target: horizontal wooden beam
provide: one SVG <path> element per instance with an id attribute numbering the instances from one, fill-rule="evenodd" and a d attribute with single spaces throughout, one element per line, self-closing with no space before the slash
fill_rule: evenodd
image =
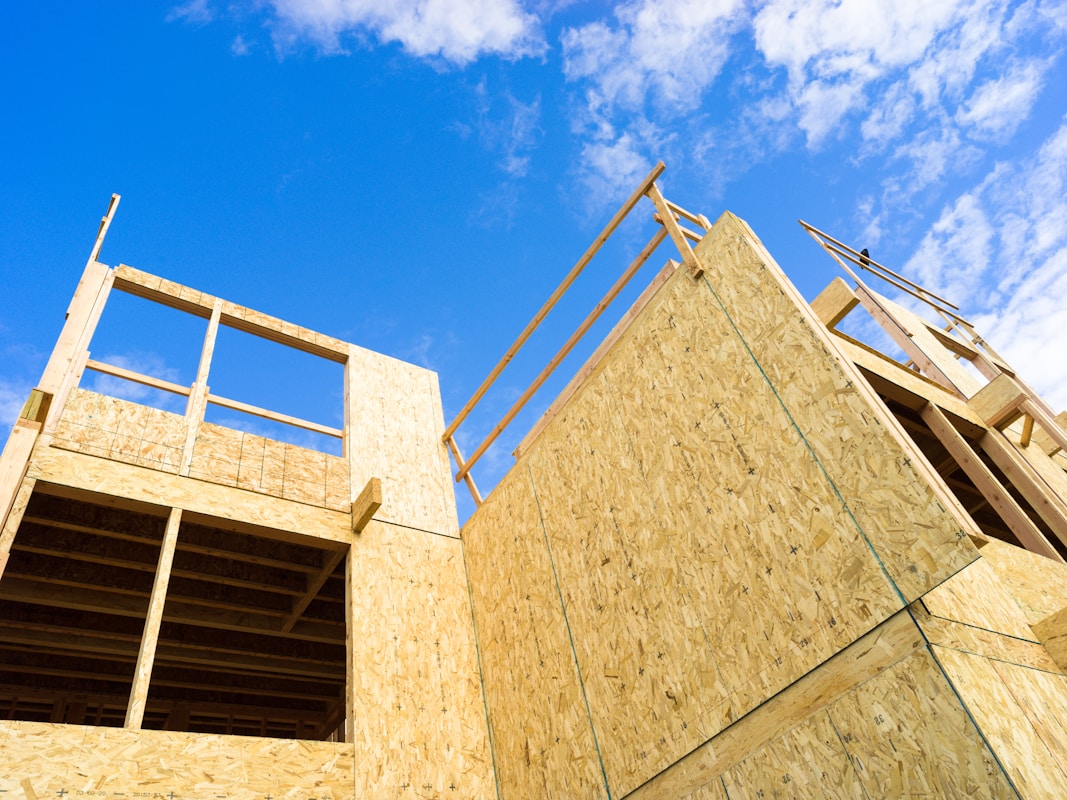
<path id="1" fill-rule="evenodd" d="M 351 507 L 352 523 L 352 531 L 357 534 L 361 533 L 382 505 L 382 484 L 380 479 L 376 477 L 371 477 L 359 495 L 353 502 Z"/>
<path id="2" fill-rule="evenodd" d="M 257 406 L 226 398 L 213 394 L 208 394 L 207 401 L 208 403 L 276 422 L 340 439 L 344 438 L 344 431 L 340 429 L 272 411 Z"/>
<path id="3" fill-rule="evenodd" d="M 127 369 L 95 360 L 89 359 L 86 363 L 86 368 L 100 373 L 119 378 L 135 383 L 168 392 L 188 397 L 191 391 L 190 387 L 163 380 Z"/>

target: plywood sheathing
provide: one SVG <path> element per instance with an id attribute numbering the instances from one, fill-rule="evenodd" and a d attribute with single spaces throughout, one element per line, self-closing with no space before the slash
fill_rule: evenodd
<path id="1" fill-rule="evenodd" d="M 932 650 L 979 728 L 1004 767 L 1022 797 L 1032 798 L 1059 798 L 1067 784 L 1067 731 L 1063 722 L 1067 717 L 1067 676 L 1006 662 L 980 654 L 934 645 Z"/>
<path id="2" fill-rule="evenodd" d="M 208 423 L 200 423 L 189 471 L 190 477 L 341 511 L 350 510 L 349 464 L 347 459 L 225 427 Z"/>
<path id="3" fill-rule="evenodd" d="M 572 652 L 572 640 L 533 493 L 533 485 L 527 470 L 514 469 L 507 475 L 463 529 L 464 557 L 467 563 L 497 777 L 502 798 L 558 797 L 563 798 L 609 798 L 580 675 Z"/>
<path id="4" fill-rule="evenodd" d="M 742 719 L 627 797 L 631 800 L 687 796 L 696 787 L 715 787 L 721 780 L 732 798 L 961 796 L 1016 797 L 1009 782 L 932 656 L 919 628 L 906 611 L 899 613 Z"/>
<path id="5" fill-rule="evenodd" d="M 1004 587 L 994 568 L 987 559 L 981 558 L 923 596 L 922 602 L 929 613 L 935 616 L 1020 639 L 1037 641 L 1023 612 Z"/>
<path id="6" fill-rule="evenodd" d="M 182 798 L 225 797 L 229 800 L 260 800 L 264 797 L 313 797 L 328 800 L 348 800 L 353 797 L 353 746 L 347 744 L 142 730 L 138 731 L 74 725 L 0 721 L 0 790 L 13 798 L 84 796 L 115 800 L 135 795 Z"/>
<path id="7" fill-rule="evenodd" d="M 1067 605 L 1067 565 L 1062 564 L 1002 542 L 991 540 L 982 547 L 982 560 L 992 566 L 1001 584 L 1017 603 L 1031 628 Z"/>
<path id="8" fill-rule="evenodd" d="M 371 478 L 378 477 L 382 484 L 382 505 L 376 515 L 377 519 L 450 536 L 458 537 L 458 521 L 447 449 L 442 440 L 444 425 L 437 375 L 431 371 L 351 345 L 346 373 L 348 384 L 346 390 L 351 472 L 349 501 L 357 496 Z"/>
<path id="9" fill-rule="evenodd" d="M 832 339 L 746 224 L 727 212 L 697 248 L 698 256 L 708 261 L 705 272 L 708 287 L 733 324 L 830 479 L 849 505 L 850 512 L 908 603 L 972 561 L 978 555 L 965 536 L 970 521 L 955 518 L 946 510 L 940 481 L 930 482 L 933 471 L 868 386 L 857 384 L 855 367 L 835 351 Z"/>
<path id="10" fill-rule="evenodd" d="M 743 225 L 727 215 L 697 248 L 707 282 L 676 272 L 529 450 L 515 470 L 529 469 L 537 513 L 529 493 L 507 495 L 508 510 L 477 512 L 464 529 L 473 542 L 507 518 L 521 537 L 531 537 L 530 526 L 541 523 L 545 532 L 544 558 L 552 563 L 611 794 L 628 793 L 830 657 L 978 555 L 914 462 L 922 457 L 907 448 L 888 413 L 859 391 L 859 375 L 833 353 L 774 266 Z M 531 687 L 552 683 L 540 653 L 557 651 L 542 622 L 521 609 L 509 639 L 529 655 Z M 501 571 L 527 586 L 529 557 L 495 551 L 490 569 L 486 547 L 467 555 L 471 586 L 497 584 Z M 522 773 L 503 787 L 533 782 L 521 742 L 496 741 L 498 770 Z M 487 658 L 482 662 L 492 721 L 498 714 L 510 673 Z M 476 618 L 491 618 L 493 601 L 475 591 Z M 524 724 L 541 740 L 549 738 L 548 722 L 530 717 Z M 494 647 L 480 625 L 483 652 Z"/>
<path id="11" fill-rule="evenodd" d="M 158 471 L 39 444 L 32 455 L 28 476 L 61 486 L 195 512 L 213 518 L 272 529 L 276 532 L 288 532 L 298 539 L 309 537 L 347 543 L 352 538 L 350 513 L 315 506 Z"/>
<path id="12" fill-rule="evenodd" d="M 353 542 L 349 564 L 353 593 L 353 608 L 350 618 L 354 668 L 353 745 L 358 766 L 354 797 L 437 797 L 492 798 L 495 790 L 477 658 L 459 539 L 372 520 Z"/>
<path id="13" fill-rule="evenodd" d="M 71 391 L 52 439 L 53 446 L 175 474 L 179 469 L 185 444 L 187 421 L 180 415 L 82 389 L 76 388 Z"/>

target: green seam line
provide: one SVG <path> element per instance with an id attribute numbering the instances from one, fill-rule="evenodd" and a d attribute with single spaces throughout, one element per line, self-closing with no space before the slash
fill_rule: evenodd
<path id="1" fill-rule="evenodd" d="M 930 641 L 925 632 L 908 607 L 905 609 L 911 618 L 913 623 L 925 642 L 927 651 L 950 688 L 964 712 L 1011 788 L 1015 793 L 1016 797 L 1022 800 L 1022 795 L 984 733 L 956 688 L 955 684 L 934 652 Z"/>
<path id="2" fill-rule="evenodd" d="M 585 703 L 589 722 L 608 800 L 612 798 L 611 792 L 602 756 L 587 694 L 583 679 L 566 608 L 545 526 L 539 499 L 532 471 L 528 463 L 526 467 L 538 512 L 546 547 L 549 557 L 554 579 L 559 597 L 574 661 L 578 675 L 582 696 Z"/>
<path id="3" fill-rule="evenodd" d="M 466 556 L 465 542 L 460 538 L 461 551 L 463 560 L 465 579 L 467 586 L 471 615 L 472 628 L 474 636 L 479 673 L 480 685 L 487 728 L 487 733 L 497 798 L 500 800 L 500 780 L 496 763 L 493 731 L 489 716 L 489 708 L 485 682 L 485 676 L 481 656 L 477 625 L 474 610 L 474 603 Z"/>
<path id="4" fill-rule="evenodd" d="M 874 557 L 879 567 L 905 608 L 908 604 L 907 600 L 893 579 L 877 551 L 861 526 L 833 480 L 779 394 L 774 385 L 737 327 L 722 301 L 711 285 L 706 273 L 702 274 L 704 282 L 724 315 L 760 372 L 784 412 L 817 466 L 822 473 L 853 524 Z"/>

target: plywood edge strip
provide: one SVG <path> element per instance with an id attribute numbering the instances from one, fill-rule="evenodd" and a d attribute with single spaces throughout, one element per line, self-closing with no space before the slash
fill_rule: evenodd
<path id="1" fill-rule="evenodd" d="M 662 797 L 682 797 L 702 786 L 785 732 L 824 708 L 865 681 L 907 657 L 926 644 L 923 634 L 909 613 L 903 609 L 713 737 L 704 744 L 626 796 L 626 800 L 651 800 Z"/>

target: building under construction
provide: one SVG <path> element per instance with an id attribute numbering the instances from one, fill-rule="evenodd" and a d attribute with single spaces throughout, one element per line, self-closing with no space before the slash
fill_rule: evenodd
<path id="1" fill-rule="evenodd" d="M 745 223 L 727 212 L 714 223 L 665 199 L 656 185 L 662 164 L 634 192 L 452 423 L 445 425 L 436 374 L 132 268 L 97 261 L 115 203 L 105 217 L 54 351 L 0 457 L 0 799 L 165 797 L 169 800 L 339 800 L 343 798 L 714 798 L 947 796 L 1061 798 L 1067 781 L 1067 426 L 950 303 L 808 225 L 810 234 L 846 272 L 808 305 Z M 466 416 L 622 219 L 636 208 L 655 214 L 655 236 L 490 436 L 465 459 L 455 439 Z M 218 396 L 210 391 L 212 356 L 219 327 L 229 327 L 344 365 L 344 427 L 333 428 Z M 196 380 L 184 386 L 91 358 L 93 331 L 112 292 L 125 292 L 207 320 Z M 470 469 L 626 283 L 667 239 L 676 252 L 517 447 L 514 466 L 483 500 Z M 339 456 L 207 422 L 209 406 L 228 408 L 340 440 Z M 181 414 L 90 391 L 80 384 L 92 372 L 180 396 Z M 893 358 L 836 330 L 847 314 L 873 317 L 904 355 Z M 478 508 L 460 529 L 453 490 L 465 483 Z"/>

